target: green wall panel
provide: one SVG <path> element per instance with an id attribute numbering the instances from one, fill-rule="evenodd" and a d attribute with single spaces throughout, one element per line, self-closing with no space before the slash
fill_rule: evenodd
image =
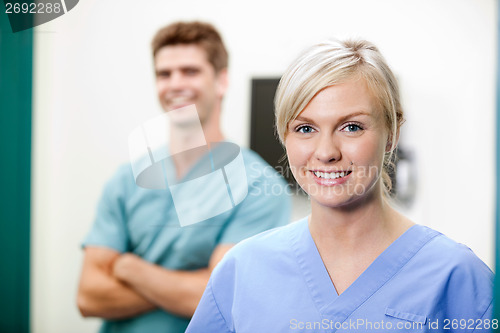
<path id="1" fill-rule="evenodd" d="M 14 332 L 18 333 L 29 332 L 30 267 L 30 214 L 31 148 L 32 65 L 33 33 L 31 29 L 13 34 L 2 2 L 0 17 L 0 208 L 0 332 L 5 333 Z"/>

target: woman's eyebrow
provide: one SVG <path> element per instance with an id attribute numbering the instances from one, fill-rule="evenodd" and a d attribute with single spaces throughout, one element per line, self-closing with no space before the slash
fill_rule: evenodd
<path id="1" fill-rule="evenodd" d="M 348 119 L 351 118 L 358 116 L 366 116 L 371 117 L 372 115 L 371 113 L 364 111 L 356 111 L 358 112 L 354 112 L 341 117 L 340 116 L 338 123 L 343 122 Z"/>
<path id="2" fill-rule="evenodd" d="M 313 122 L 313 120 L 309 118 L 301 116 L 299 116 L 295 118 L 294 121 L 300 121 L 309 122 Z"/>
<path id="3" fill-rule="evenodd" d="M 358 111 L 343 116 L 338 119 L 338 123 L 343 122 L 348 119 L 351 118 L 358 116 L 366 116 L 371 117 L 372 115 L 371 113 L 364 111 Z M 307 117 L 301 116 L 300 115 L 296 118 L 294 119 L 297 121 L 301 121 L 313 123 L 315 122 L 311 119 Z"/>

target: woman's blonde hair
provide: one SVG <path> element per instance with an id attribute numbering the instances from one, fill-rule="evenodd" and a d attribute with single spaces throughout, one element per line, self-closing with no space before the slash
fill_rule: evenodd
<path id="1" fill-rule="evenodd" d="M 383 111 L 391 145 L 390 152 L 385 156 L 382 177 L 386 196 L 390 193 L 392 183 L 389 175 L 394 165 L 392 154 L 396 147 L 400 128 L 404 121 L 403 111 L 401 105 L 398 83 L 394 75 L 377 47 L 366 40 L 352 39 L 343 41 L 332 39 L 313 46 L 307 49 L 290 65 L 281 79 L 275 96 L 276 128 L 280 141 L 284 145 L 288 130 L 288 124 L 296 118 L 304 109 L 317 93 L 327 87 L 344 82 L 352 77 L 360 77 L 364 79 L 382 111 Z"/>

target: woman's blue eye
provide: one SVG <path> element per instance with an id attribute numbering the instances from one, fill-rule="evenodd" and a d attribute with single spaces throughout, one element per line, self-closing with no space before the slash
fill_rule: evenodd
<path id="1" fill-rule="evenodd" d="M 344 129 L 345 131 L 350 132 L 355 132 L 362 129 L 359 125 L 354 124 L 350 124 L 344 127 Z"/>
<path id="2" fill-rule="evenodd" d="M 310 126 L 302 126 L 296 130 L 298 131 L 298 132 L 306 134 L 311 133 L 313 132 L 313 128 Z"/>

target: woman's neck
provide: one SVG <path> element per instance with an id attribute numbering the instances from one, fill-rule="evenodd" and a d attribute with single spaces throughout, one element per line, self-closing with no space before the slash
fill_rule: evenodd
<path id="1" fill-rule="evenodd" d="M 322 206 L 316 202 L 312 202 L 312 210 L 309 222 L 309 227 L 312 235 L 317 245 L 325 248 L 330 251 L 340 252 L 361 251 L 379 248 L 384 249 L 388 246 L 410 227 L 414 224 L 395 210 L 388 204 L 381 193 L 373 193 L 372 195 L 361 199 L 364 202 L 356 202 L 350 205 L 338 208 L 334 208 Z"/>

